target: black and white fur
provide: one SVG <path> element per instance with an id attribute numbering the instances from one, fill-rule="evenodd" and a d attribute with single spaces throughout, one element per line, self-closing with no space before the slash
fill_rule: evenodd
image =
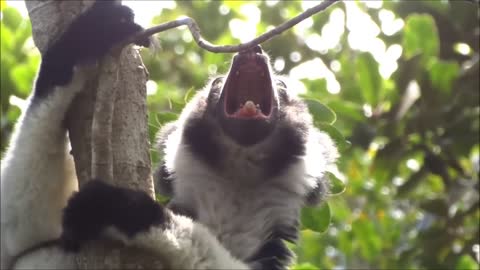
<path id="1" fill-rule="evenodd" d="M 42 55 L 42 60 L 32 94 L 29 98 L 29 104 L 17 123 L 8 148 L 1 161 L 1 268 L 4 269 L 11 264 L 16 255 L 42 242 L 58 238 L 62 231 L 62 211 L 71 195 L 78 187 L 73 161 L 68 149 L 69 145 L 66 130 L 63 121 L 72 100 L 84 86 L 86 80 L 94 69 L 92 64 L 106 54 L 113 45 L 143 29 L 133 22 L 134 15 L 130 9 L 116 4 L 112 1 L 99 1 L 77 18 L 59 38 Z M 32 261 L 20 260 L 18 265 L 24 268 L 66 268 L 71 266 L 71 256 L 64 256 L 59 247 L 54 247 L 37 252 L 43 257 Z M 139 45 L 148 45 L 148 40 L 138 41 Z"/>
<path id="2" fill-rule="evenodd" d="M 75 269 L 75 255 L 85 242 L 95 240 L 103 234 L 126 244 L 149 249 L 168 259 L 170 269 L 273 269 L 284 268 L 292 257 L 282 240 L 293 241 L 297 238 L 299 211 L 304 204 L 326 194 L 325 171 L 334 164 L 337 154 L 335 147 L 328 136 L 314 128 L 305 104 L 288 93 L 284 83 L 275 79 L 268 68 L 274 98 L 272 108 L 275 113 L 267 124 L 244 124 L 219 117 L 218 105 L 223 101 L 222 91 L 226 78 L 218 78 L 197 94 L 184 110 L 178 121 L 165 127 L 160 134 L 160 142 L 165 154 L 165 161 L 159 174 L 165 176 L 161 185 L 172 197 L 169 210 L 158 204 L 144 193 L 107 185 L 99 181 L 92 181 L 72 197 L 77 187 L 72 157 L 68 154 L 68 139 L 63 121 L 72 99 L 83 88 L 92 68 L 85 65 L 100 59 L 116 43 L 141 30 L 133 21 L 133 15 L 129 9 L 109 1 L 98 1 L 75 21 L 67 30 L 42 56 L 42 62 L 29 106 L 18 123 L 1 167 L 1 251 L 2 270 L 16 260 L 15 269 Z M 19 258 L 15 256 L 46 241 L 51 241 L 49 246 L 36 249 Z M 255 49 L 247 55 L 262 55 Z M 147 45 L 148 41 L 139 41 L 139 45 Z"/>
<path id="3" fill-rule="evenodd" d="M 225 76 L 214 79 L 187 104 L 178 121 L 164 127 L 159 136 L 159 143 L 164 155 L 164 164 L 157 170 L 158 188 L 161 193 L 172 196 L 169 207 L 206 226 L 231 253 L 254 268 L 269 269 L 284 269 L 290 261 L 292 255 L 283 241 L 293 242 L 297 239 L 300 209 L 306 204 L 316 204 L 324 198 L 328 190 L 325 172 L 334 167 L 338 153 L 330 137 L 314 127 L 306 105 L 289 90 L 281 78 L 272 74 L 266 55 L 258 47 L 234 57 L 229 73 Z M 260 123 L 250 123 L 254 120 L 234 119 L 221 116 L 228 84 L 240 83 L 233 78 L 249 72 L 246 76 L 238 79 L 251 81 L 231 91 L 245 91 L 247 96 L 256 94 L 242 88 L 252 87 L 257 92 L 262 90 L 255 83 L 265 84 L 266 80 L 272 85 L 273 95 L 272 113 L 264 125 Z M 241 67 L 244 61 L 252 61 L 254 72 Z"/>

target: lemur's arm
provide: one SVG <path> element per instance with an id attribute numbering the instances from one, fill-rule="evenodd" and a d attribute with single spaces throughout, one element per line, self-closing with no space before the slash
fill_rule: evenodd
<path id="1" fill-rule="evenodd" d="M 98 1 L 72 23 L 56 42 L 51 45 L 42 56 L 42 60 L 32 94 L 29 99 L 29 104 L 17 123 L 8 148 L 1 163 L 1 269 L 9 264 L 12 257 L 24 250 L 42 241 L 58 238 L 61 232 L 61 220 L 62 210 L 72 192 L 77 188 L 77 184 L 73 162 L 68 149 L 68 140 L 63 120 L 73 98 L 83 87 L 90 68 L 83 64 L 92 63 L 104 56 L 114 44 L 143 29 L 133 22 L 133 12 L 127 7 L 121 6 L 112 1 Z M 148 40 L 140 41 L 140 45 L 148 45 Z"/>
<path id="2" fill-rule="evenodd" d="M 61 239 L 64 249 L 76 251 L 87 241 L 97 239 L 101 234 L 105 234 L 114 239 L 119 240 L 128 245 L 144 248 L 156 253 L 167 261 L 171 269 L 250 269 L 248 265 L 234 258 L 219 242 L 210 232 L 207 228 L 187 217 L 175 214 L 170 210 L 157 203 L 145 193 L 124 188 L 111 186 L 99 181 L 90 181 L 77 193 L 70 199 L 64 213 L 63 226 L 64 230 Z"/>

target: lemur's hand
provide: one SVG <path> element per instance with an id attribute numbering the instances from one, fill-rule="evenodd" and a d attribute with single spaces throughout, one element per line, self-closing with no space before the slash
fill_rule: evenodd
<path id="1" fill-rule="evenodd" d="M 145 193 L 143 192 L 112 186 L 100 181 L 92 180 L 86 184 L 80 191 L 72 196 L 64 210 L 62 223 L 63 231 L 61 238 L 63 248 L 68 251 L 77 251 L 86 241 L 98 239 L 102 232 L 108 227 L 113 227 L 131 238 L 137 233 L 148 230 L 152 226 L 163 226 L 168 220 L 168 215 L 165 208 L 156 202 Z"/>
<path id="2" fill-rule="evenodd" d="M 118 3 L 111 0 L 97 0 L 90 8 L 80 15 L 68 26 L 66 30 L 46 51 L 42 56 L 42 61 L 40 71 L 36 84 L 36 94 L 39 96 L 46 96 L 54 86 L 60 86 L 65 85 L 71 82 L 74 70 L 74 66 L 81 64 L 94 62 L 107 54 L 107 53 L 114 45 L 125 40 L 144 29 L 134 22 L 134 13 L 129 7 L 123 6 Z M 137 45 L 149 46 L 150 42 L 150 38 L 146 38 L 136 41 Z"/>
<path id="3" fill-rule="evenodd" d="M 67 29 L 57 42 L 52 45 L 47 51 L 43 58 L 48 58 L 58 56 L 69 58 L 76 64 L 86 61 L 95 60 L 104 56 L 112 46 L 120 42 L 125 40 L 134 34 L 143 30 L 142 27 L 134 22 L 134 13 L 129 7 L 120 5 L 120 4 L 110 0 L 98 0 L 87 10 L 78 16 Z M 149 46 L 149 39 L 137 41 L 138 45 Z"/>

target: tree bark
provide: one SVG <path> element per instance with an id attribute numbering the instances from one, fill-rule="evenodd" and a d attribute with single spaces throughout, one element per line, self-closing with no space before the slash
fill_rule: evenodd
<path id="1" fill-rule="evenodd" d="M 146 98 L 146 82 L 148 74 L 138 52 L 129 45 L 121 51 L 114 51 L 102 60 L 96 78 L 91 78 L 82 92 L 76 97 L 66 117 L 66 121 L 80 187 L 94 176 L 117 185 L 144 191 L 154 197 L 154 192 L 149 151 Z M 84 0 L 70 1 L 53 1 L 25 0 L 32 25 L 33 40 L 42 53 L 66 28 L 73 19 L 88 8 L 94 2 Z M 144 250 L 123 247 L 117 243 L 106 241 L 98 241 L 83 248 L 77 259 L 78 269 L 100 269 L 163 268 L 164 263 Z M 111 114 L 110 121 L 94 118 L 98 109 Z M 92 146 L 98 145 L 103 139 L 110 143 L 103 149 L 96 149 Z M 105 102 L 105 93 L 111 93 L 108 104 L 98 102 Z M 108 137 L 103 136 L 103 128 Z"/>

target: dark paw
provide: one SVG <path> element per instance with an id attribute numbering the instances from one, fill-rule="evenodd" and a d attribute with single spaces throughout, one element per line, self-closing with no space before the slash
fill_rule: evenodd
<path id="1" fill-rule="evenodd" d="M 113 1 L 97 0 L 89 9 L 77 17 L 59 39 L 47 51 L 44 56 L 44 61 L 52 63 L 72 62 L 74 64 L 96 60 L 102 57 L 116 44 L 143 30 L 142 27 L 134 22 L 134 13 L 129 7 L 123 6 Z M 138 41 L 139 45 L 149 46 L 148 40 Z"/>
<path id="2" fill-rule="evenodd" d="M 35 95 L 38 97 L 46 96 L 54 86 L 62 85 L 66 85 L 72 81 L 74 66 L 78 64 L 91 63 L 103 58 L 113 46 L 130 38 L 135 34 L 143 30 L 141 26 L 135 23 L 133 11 L 127 7 L 110 0 L 97 0 L 90 8 L 76 18 L 66 30 L 47 50 L 42 56 L 42 61 L 39 74 L 37 78 L 35 89 Z M 137 45 L 149 46 L 150 42 L 149 38 L 146 38 L 136 41 Z"/>
<path id="3" fill-rule="evenodd" d="M 87 241 L 98 239 L 103 231 L 110 226 L 114 227 L 119 231 L 130 237 L 139 232 L 147 230 L 151 226 L 164 225 L 167 220 L 167 215 L 164 208 L 143 192 L 112 186 L 100 181 L 92 180 L 85 185 L 82 189 L 71 197 L 63 213 L 63 231 L 61 239 L 64 248 L 69 251 L 76 251 Z"/>
<path id="4" fill-rule="evenodd" d="M 102 57 L 116 44 L 143 30 L 141 26 L 135 23 L 133 11 L 128 7 L 120 5 L 112 1 L 98 0 L 91 7 L 72 22 L 63 35 L 47 52 L 46 57 L 58 54 L 51 51 L 62 51 L 66 54 L 70 55 L 74 63 L 78 63 L 95 60 Z M 146 40 L 139 41 L 140 45 L 149 45 Z"/>

